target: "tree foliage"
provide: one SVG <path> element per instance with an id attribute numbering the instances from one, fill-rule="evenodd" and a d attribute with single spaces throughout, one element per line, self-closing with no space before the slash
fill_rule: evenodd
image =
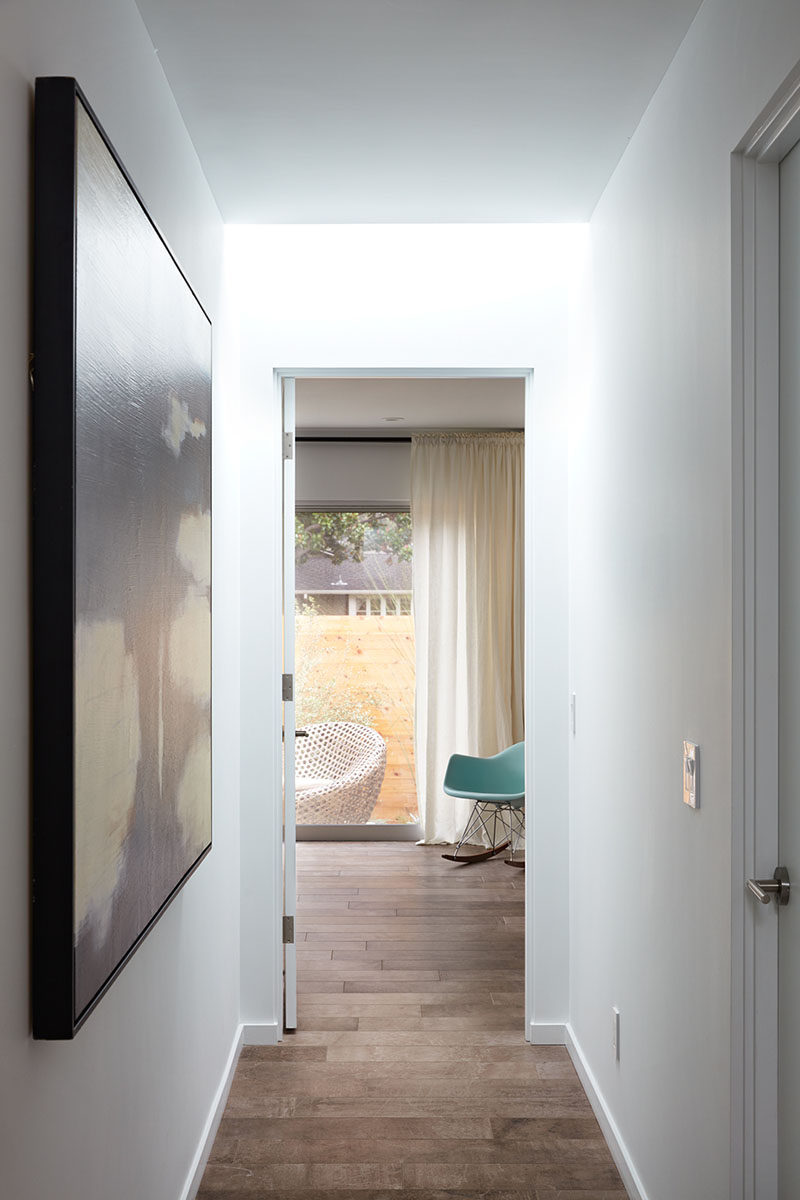
<path id="1" fill-rule="evenodd" d="M 298 512 L 296 516 L 296 544 L 299 564 L 316 555 L 326 556 L 334 564 L 350 561 L 362 562 L 365 552 L 377 552 L 386 554 L 389 561 L 410 561 L 412 556 L 412 534 L 410 514 L 401 512 L 384 513 L 332 512 Z"/>

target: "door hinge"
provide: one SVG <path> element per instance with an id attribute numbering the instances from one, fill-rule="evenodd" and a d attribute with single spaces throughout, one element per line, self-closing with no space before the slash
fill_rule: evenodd
<path id="1" fill-rule="evenodd" d="M 294 700 L 294 684 L 293 675 L 289 674 L 282 674 L 282 702 L 290 702 Z"/>
<path id="2" fill-rule="evenodd" d="M 283 915 L 283 944 L 288 944 L 293 945 L 295 942 L 294 924 L 295 920 L 294 916 L 289 916 Z"/>
<path id="3" fill-rule="evenodd" d="M 294 436 L 292 432 L 283 432 L 283 461 L 290 460 L 293 458 L 294 444 Z"/>

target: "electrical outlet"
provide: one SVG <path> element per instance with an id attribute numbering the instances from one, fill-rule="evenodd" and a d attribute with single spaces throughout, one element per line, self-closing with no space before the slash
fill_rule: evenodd
<path id="1" fill-rule="evenodd" d="M 618 1007 L 612 1006 L 612 1045 L 614 1050 L 615 1060 L 619 1063 L 620 1057 L 620 1013 Z"/>

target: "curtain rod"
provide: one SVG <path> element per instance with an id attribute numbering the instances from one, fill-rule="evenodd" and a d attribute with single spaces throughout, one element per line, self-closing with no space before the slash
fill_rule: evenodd
<path id="1" fill-rule="evenodd" d="M 369 443 L 412 443 L 412 436 L 369 436 L 365 435 L 337 436 L 307 435 L 297 434 L 295 440 L 301 442 L 322 443 L 327 442 L 350 443 L 364 442 Z M 489 429 L 471 430 L 426 430 L 421 432 L 462 433 L 524 433 L 524 429 L 511 429 L 493 430 Z"/>
<path id="2" fill-rule="evenodd" d="M 411 437 L 405 436 L 400 437 L 384 436 L 352 436 L 348 437 L 342 436 L 308 436 L 296 435 L 296 442 L 341 442 L 345 443 L 352 442 L 389 443 L 409 443 L 412 441 Z"/>

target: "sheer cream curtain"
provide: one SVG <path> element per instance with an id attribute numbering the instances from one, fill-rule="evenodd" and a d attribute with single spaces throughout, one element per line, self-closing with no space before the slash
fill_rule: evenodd
<path id="1" fill-rule="evenodd" d="M 491 755 L 523 738 L 523 576 L 524 442 L 522 433 L 415 434 L 411 454 L 411 507 L 414 544 L 413 595 L 416 647 L 415 761 L 423 843 L 456 842 L 467 818 L 471 802 L 446 796 L 441 787 L 448 758 L 454 752 L 477 755 Z"/>

